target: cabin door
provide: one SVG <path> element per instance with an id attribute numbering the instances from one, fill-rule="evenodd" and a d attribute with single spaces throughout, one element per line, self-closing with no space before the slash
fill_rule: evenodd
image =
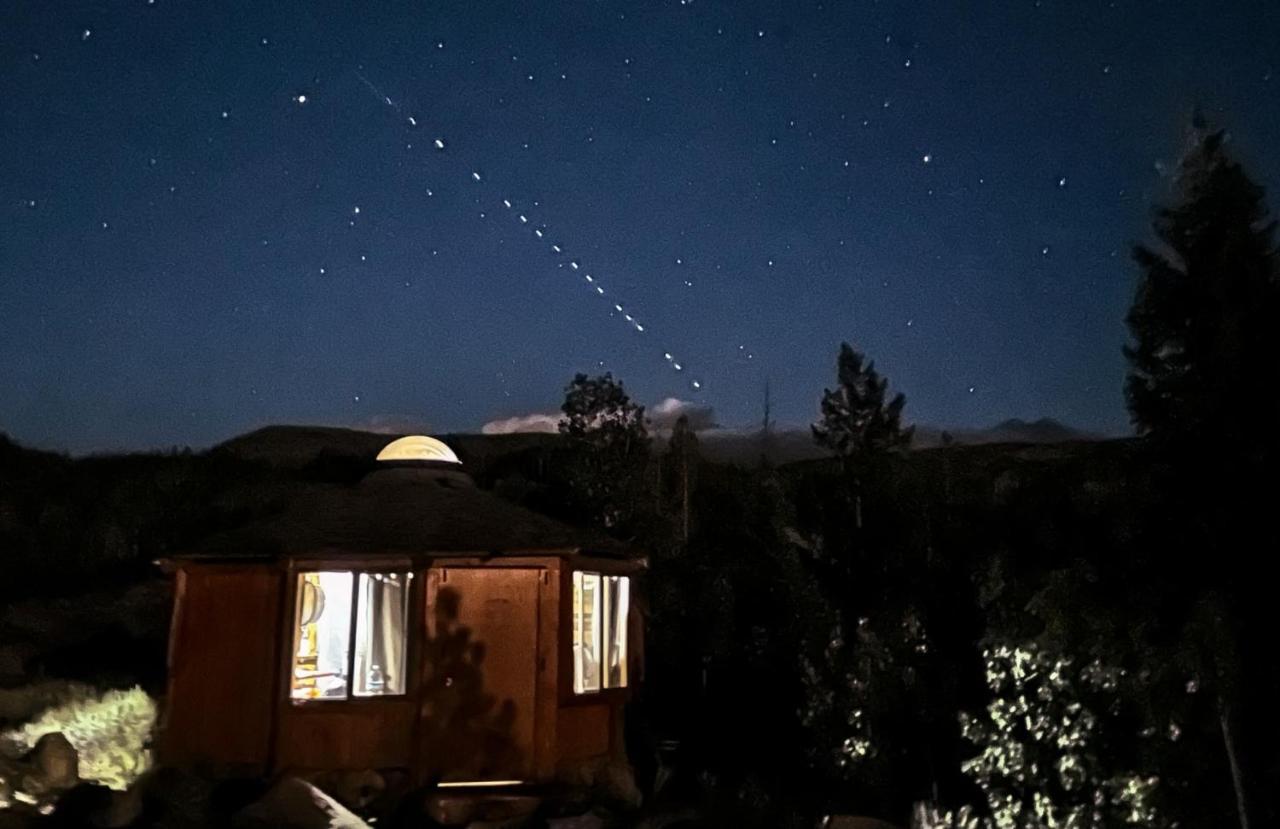
<path id="1" fill-rule="evenodd" d="M 428 571 L 427 640 L 424 655 L 418 764 L 427 778 L 448 782 L 530 780 L 534 769 L 535 705 L 537 700 L 541 569 L 492 567 L 439 567 Z"/>

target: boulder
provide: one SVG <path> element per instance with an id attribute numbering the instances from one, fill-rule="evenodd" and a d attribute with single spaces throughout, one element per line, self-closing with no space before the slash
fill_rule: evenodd
<path id="1" fill-rule="evenodd" d="M 241 829 L 371 829 L 366 823 L 331 797 L 313 785 L 297 778 L 287 777 L 277 782 L 264 796 L 232 817 L 232 826 Z"/>
<path id="2" fill-rule="evenodd" d="M 527 821 L 537 810 L 541 803 L 541 798 L 512 792 L 502 794 L 477 790 L 440 790 L 429 794 L 424 805 L 424 810 L 428 818 L 443 826 L 504 825 L 521 825 L 520 821 Z"/>
<path id="3" fill-rule="evenodd" d="M 595 786 L 607 803 L 625 809 L 634 809 L 640 806 L 643 798 L 630 765 L 624 761 L 616 760 L 605 763 L 595 775 Z"/>
<path id="4" fill-rule="evenodd" d="M 78 754 L 75 748 L 63 734 L 56 732 L 43 735 L 39 738 L 27 757 L 29 769 L 22 788 L 33 793 L 70 789 L 79 782 L 78 765 Z"/>
<path id="5" fill-rule="evenodd" d="M 892 824 L 875 818 L 847 815 L 829 815 L 820 824 L 821 829 L 898 829 Z"/>
<path id="6" fill-rule="evenodd" d="M 363 810 L 387 790 L 387 784 L 382 775 L 371 769 L 326 772 L 311 779 L 312 784 L 331 795 L 347 808 Z"/>
<path id="7" fill-rule="evenodd" d="M 0 829 L 37 829 L 46 823 L 37 815 L 23 812 L 0 809 Z"/>
<path id="8" fill-rule="evenodd" d="M 603 829 L 604 821 L 599 815 L 590 812 L 581 815 L 566 817 L 550 818 L 546 821 L 547 829 Z"/>

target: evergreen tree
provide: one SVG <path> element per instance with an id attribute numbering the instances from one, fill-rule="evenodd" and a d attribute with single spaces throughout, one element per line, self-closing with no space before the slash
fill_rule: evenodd
<path id="1" fill-rule="evenodd" d="M 568 481 L 577 508 L 591 521 L 616 530 L 622 529 L 637 512 L 649 447 L 649 438 L 644 418 L 644 408 L 630 400 L 622 384 L 609 373 L 595 378 L 579 372 L 567 387 L 562 409 L 564 416 L 558 431 L 569 439 Z"/>
<path id="2" fill-rule="evenodd" d="M 876 474 L 888 456 L 909 447 L 915 427 L 902 428 L 900 420 L 906 397 L 899 393 L 886 403 L 888 380 L 879 376 L 872 361 L 843 341 L 837 359 L 837 383 L 835 389 L 825 389 L 820 404 L 822 419 L 811 427 L 815 442 L 840 457 L 853 500 L 855 528 L 861 529 L 863 492 L 868 476 Z"/>
<path id="3" fill-rule="evenodd" d="M 817 474 L 810 494 L 800 496 L 807 519 L 815 524 L 804 542 L 825 602 L 830 606 L 829 626 L 822 638 L 810 641 L 802 660 L 806 696 L 800 720 L 812 734 L 817 769 L 841 793 L 834 807 L 873 812 L 890 819 L 906 814 L 906 804 L 931 776 L 928 724 L 934 718 L 924 688 L 932 679 L 926 569 L 908 550 L 890 460 L 909 446 L 913 430 L 900 425 L 905 396 L 888 397 L 888 382 L 862 354 L 843 342 L 837 359 L 837 386 L 823 392 L 820 421 L 812 427 L 815 442 L 839 456 L 841 467 L 838 475 Z M 863 523 L 864 503 L 870 504 L 876 520 Z"/>
<path id="4" fill-rule="evenodd" d="M 1280 418 L 1280 395 L 1275 395 L 1276 362 L 1280 355 L 1280 300 L 1272 235 L 1276 223 L 1268 218 L 1263 191 L 1227 153 L 1225 132 L 1208 130 L 1198 115 L 1194 122 L 1191 147 L 1180 165 L 1173 205 L 1158 209 L 1153 224 L 1160 246 L 1137 245 L 1133 255 L 1142 272 L 1136 299 L 1127 319 L 1134 343 L 1125 349 L 1131 368 L 1125 390 L 1132 419 L 1142 434 L 1183 447 L 1210 441 L 1218 453 L 1223 447 L 1246 456 L 1257 456 L 1264 438 L 1275 444 L 1274 425 Z"/>
<path id="5" fill-rule="evenodd" d="M 865 356 L 855 350 L 847 343 L 841 343 L 837 364 L 837 384 L 835 389 L 825 389 L 821 402 L 822 419 L 812 429 L 815 441 L 845 459 L 857 460 L 864 457 L 908 448 L 915 428 L 902 428 L 900 421 L 906 398 L 900 392 L 885 404 L 888 380 L 880 376 L 871 361 L 864 362 Z"/>
<path id="6" fill-rule="evenodd" d="M 696 481 L 698 463 L 700 459 L 696 434 L 690 426 L 687 415 L 681 414 L 674 424 L 667 448 L 667 464 L 672 481 L 668 489 L 675 492 L 681 540 L 687 545 L 690 537 L 690 525 L 691 493 Z"/>
<path id="7" fill-rule="evenodd" d="M 1277 818 L 1276 804 L 1253 804 L 1251 784 L 1268 748 L 1267 742 L 1248 738 L 1262 730 L 1273 706 L 1266 698 L 1278 688 L 1273 656 L 1275 644 L 1266 566 L 1257 550 L 1276 550 L 1280 540 L 1270 516 L 1275 492 L 1257 484 L 1273 476 L 1280 449 L 1275 423 L 1280 422 L 1280 398 L 1274 388 L 1280 351 L 1280 288 L 1273 232 L 1262 190 L 1228 153 L 1225 133 L 1208 129 L 1197 115 L 1176 180 L 1173 203 L 1157 210 L 1153 226 L 1159 245 L 1136 247 L 1134 257 L 1142 271 L 1136 298 L 1127 320 L 1134 342 L 1125 350 L 1131 367 L 1125 392 L 1133 421 L 1150 446 L 1159 468 L 1160 501 L 1149 522 L 1153 528 L 1175 523 L 1168 547 L 1152 558 L 1157 587 L 1179 614 L 1159 620 L 1167 646 L 1156 646 L 1148 658 L 1179 667 L 1217 701 L 1217 729 L 1232 779 L 1239 823 L 1246 829 L 1255 810 Z"/>

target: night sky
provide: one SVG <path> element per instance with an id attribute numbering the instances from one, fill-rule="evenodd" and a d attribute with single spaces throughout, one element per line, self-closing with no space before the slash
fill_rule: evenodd
<path id="1" fill-rule="evenodd" d="M 942 426 L 984 426 L 1009 417 L 1054 417 L 1084 430 L 1125 434 L 1123 320 L 1136 279 L 1128 248 L 1146 235 L 1151 202 L 1165 198 L 1192 108 L 1199 103 L 1264 185 L 1280 180 L 1280 85 L 1280 7 L 1270 2 L 745 2 L 725 0 L 606 2 L 223 3 L 132 0 L 90 3 L 5 2 L 0 10 L 0 430 L 25 443 L 75 451 L 210 444 L 259 425 L 282 422 L 477 431 L 487 421 L 555 409 L 574 371 L 612 371 L 646 405 L 674 396 L 709 408 L 728 427 L 758 423 L 766 378 L 779 422 L 811 422 L 841 339 L 866 351 L 907 397 L 907 420 Z"/>

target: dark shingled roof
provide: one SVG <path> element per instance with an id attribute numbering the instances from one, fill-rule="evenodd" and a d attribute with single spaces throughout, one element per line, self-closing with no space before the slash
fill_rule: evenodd
<path id="1" fill-rule="evenodd" d="M 270 558 L 306 555 L 386 555 L 437 556 L 453 554 L 512 555 L 546 552 L 591 554 L 617 558 L 634 557 L 625 545 L 598 531 L 573 527 L 511 503 L 478 488 L 464 472 L 433 465 L 388 466 L 372 472 L 354 486 L 320 485 L 308 488 L 281 512 L 232 531 L 217 534 L 178 558 L 215 559 Z"/>

